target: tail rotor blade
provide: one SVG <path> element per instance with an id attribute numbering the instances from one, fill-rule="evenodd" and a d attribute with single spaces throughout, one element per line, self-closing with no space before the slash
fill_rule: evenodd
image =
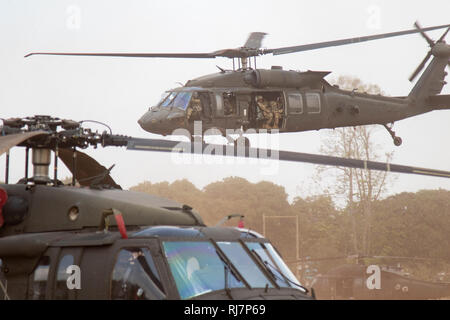
<path id="1" fill-rule="evenodd" d="M 444 39 L 450 30 L 450 26 L 438 40 L 437 42 L 441 42 L 445 40 Z"/>
<path id="2" fill-rule="evenodd" d="M 433 40 L 426 35 L 422 28 L 417 21 L 414 24 L 414 25 L 416 28 L 424 38 L 426 40 L 430 47 L 433 47 L 434 45 L 435 44 Z"/>
<path id="3" fill-rule="evenodd" d="M 413 81 L 416 77 L 422 70 L 425 66 L 428 61 L 432 55 L 432 54 L 431 50 L 430 50 L 418 67 L 416 69 L 412 75 L 410 76 L 409 81 Z"/>

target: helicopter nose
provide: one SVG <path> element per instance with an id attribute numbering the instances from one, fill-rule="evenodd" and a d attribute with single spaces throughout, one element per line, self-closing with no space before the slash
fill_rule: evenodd
<path id="1" fill-rule="evenodd" d="M 157 120 L 152 114 L 152 110 L 148 111 L 143 115 L 141 117 L 138 121 L 138 123 L 141 127 L 143 129 L 150 132 L 154 132 L 152 124 L 154 124 L 158 121 Z"/>

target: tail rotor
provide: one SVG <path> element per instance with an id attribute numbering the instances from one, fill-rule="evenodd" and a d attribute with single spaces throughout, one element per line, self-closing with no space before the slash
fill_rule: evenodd
<path id="1" fill-rule="evenodd" d="M 422 28 L 417 21 L 413 24 L 430 46 L 430 50 L 422 61 L 413 73 L 409 78 L 409 81 L 413 81 L 422 70 L 425 66 L 433 54 L 433 49 L 437 42 L 438 43 L 445 43 L 444 39 L 448 33 L 450 29 L 450 27 L 448 27 L 444 33 L 436 42 L 431 39 L 423 30 Z M 449 65 L 450 67 L 450 62 Z"/>

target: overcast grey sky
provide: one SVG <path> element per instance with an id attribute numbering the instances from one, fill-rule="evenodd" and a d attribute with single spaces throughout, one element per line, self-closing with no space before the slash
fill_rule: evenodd
<path id="1" fill-rule="evenodd" d="M 7 118 L 45 114 L 77 120 L 94 119 L 108 123 L 116 133 L 145 137 L 158 137 L 141 130 L 136 121 L 160 96 L 162 92 L 195 77 L 217 71 L 215 64 L 229 69 L 232 63 L 226 59 L 206 60 L 190 60 L 36 56 L 24 59 L 25 54 L 33 51 L 114 52 L 205 52 L 242 46 L 250 32 L 259 31 L 268 33 L 262 45 L 272 48 L 409 29 L 417 19 L 424 26 L 449 24 L 450 4 L 449 0 L 413 1 L 187 1 L 14 1 L 0 0 L 0 111 L 0 117 Z M 413 85 L 407 79 L 427 53 L 427 44 L 419 34 L 410 36 L 281 56 L 259 58 L 257 67 L 268 68 L 272 65 L 282 65 L 285 69 L 304 70 L 328 70 L 333 72 L 325 79 L 332 80 L 342 74 L 357 77 L 366 83 L 378 84 L 387 95 L 407 95 Z M 265 175 L 261 166 L 249 164 L 206 164 L 203 158 L 192 164 L 174 164 L 169 154 L 149 153 L 111 149 L 88 151 L 106 166 L 116 163 L 112 174 L 122 186 L 129 187 L 145 180 L 154 182 L 187 178 L 200 187 L 228 176 L 240 176 L 252 181 L 269 180 L 285 187 L 291 197 L 305 194 L 315 165 L 280 163 L 276 174 Z M 384 152 L 395 150 L 394 163 L 446 170 L 450 170 L 450 111 L 445 110 L 397 122 L 394 129 L 405 141 L 400 148 L 394 147 L 388 133 L 382 128 L 376 132 L 376 142 L 384 146 Z M 322 131 L 279 135 L 279 149 L 317 153 L 326 130 Z M 404 175 L 400 175 L 390 193 L 432 188 L 450 189 L 449 179 Z M 23 176 L 22 152 L 14 150 L 12 154 L 12 181 Z M 0 159 L 0 176 L 3 180 L 4 160 L 4 155 Z M 428 33 L 436 40 L 443 30 Z M 253 144 L 261 143 L 257 137 L 250 137 Z M 450 84 L 441 93 L 450 94 Z"/>

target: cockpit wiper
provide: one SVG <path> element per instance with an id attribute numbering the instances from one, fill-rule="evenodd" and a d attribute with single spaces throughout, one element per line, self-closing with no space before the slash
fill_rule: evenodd
<path id="1" fill-rule="evenodd" d="M 280 279 L 278 276 L 277 279 L 284 280 L 289 283 L 294 285 L 298 287 L 307 293 L 310 291 L 305 287 L 291 280 L 286 276 L 279 270 L 274 266 L 267 261 L 264 261 L 264 264 L 277 272 L 283 279 Z M 275 274 L 269 268 L 268 270 L 275 276 Z M 256 252 L 254 253 L 258 255 Z M 254 251 L 253 249 L 252 251 Z"/>
<path id="2" fill-rule="evenodd" d="M 272 281 L 277 285 L 278 285 L 276 280 L 278 279 L 271 269 L 267 268 L 264 266 L 266 266 L 266 261 L 264 261 L 260 255 L 255 251 L 257 250 L 252 249 L 251 251 L 253 255 L 257 258 L 258 261 L 261 265 L 267 272 L 271 278 Z"/>

